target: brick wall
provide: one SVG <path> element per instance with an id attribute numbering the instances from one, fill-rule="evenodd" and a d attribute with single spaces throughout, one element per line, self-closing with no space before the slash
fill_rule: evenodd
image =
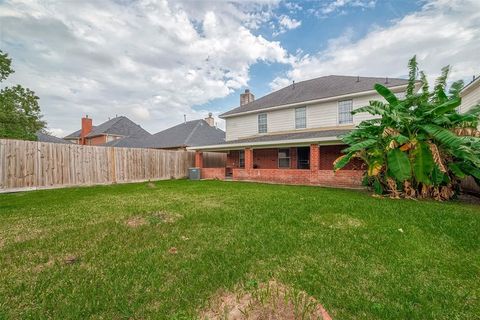
<path id="1" fill-rule="evenodd" d="M 253 162 L 254 168 L 263 169 L 274 169 L 278 168 L 278 149 L 274 148 L 276 149 L 254 149 L 253 152 Z"/>
<path id="2" fill-rule="evenodd" d="M 291 184 L 310 185 L 316 185 L 351 188 L 360 187 L 363 175 L 363 171 L 357 170 L 341 170 L 335 173 L 331 170 L 318 170 L 284 169 L 254 169 L 250 170 L 240 169 L 233 169 L 233 180 L 257 181 L 262 182 Z"/>
<path id="3" fill-rule="evenodd" d="M 333 145 L 331 146 L 320 146 L 320 170 L 333 170 L 333 162 L 344 153 L 340 152 L 348 146 L 344 145 Z M 344 167 L 344 170 L 364 170 L 364 163 L 360 159 L 354 158 L 349 164 Z"/>
<path id="4" fill-rule="evenodd" d="M 201 179 L 215 179 L 224 180 L 225 178 L 226 173 L 226 169 L 224 168 L 202 168 L 201 171 Z"/>
<path id="5" fill-rule="evenodd" d="M 101 135 L 99 136 L 98 136 L 90 138 L 86 138 L 86 144 L 89 145 L 100 145 L 106 143 L 106 135 Z"/>

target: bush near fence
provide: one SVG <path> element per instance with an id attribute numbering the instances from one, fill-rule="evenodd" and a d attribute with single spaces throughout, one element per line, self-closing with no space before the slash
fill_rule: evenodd
<path id="1" fill-rule="evenodd" d="M 188 173 L 188 168 L 194 166 L 194 151 L 177 151 L 134 148 L 122 148 L 49 143 L 30 141 L 0 139 L 0 192 L 4 192 L 73 186 L 135 182 L 157 180 L 185 178 Z M 207 161 L 219 166 L 225 166 L 226 154 L 206 153 L 204 155 Z"/>

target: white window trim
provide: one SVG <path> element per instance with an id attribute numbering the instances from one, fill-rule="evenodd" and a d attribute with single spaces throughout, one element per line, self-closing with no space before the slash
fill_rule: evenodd
<path id="1" fill-rule="evenodd" d="M 307 119 L 307 106 L 299 106 L 294 108 L 294 124 L 295 130 L 300 130 L 307 129 L 308 120 Z M 297 119 L 296 115 L 297 109 L 300 109 L 303 108 L 305 109 L 305 126 L 302 128 L 298 128 L 297 125 Z"/>
<path id="2" fill-rule="evenodd" d="M 354 100 L 352 99 L 347 99 L 343 100 L 338 100 L 337 103 L 337 109 L 336 116 L 337 122 L 336 120 L 337 126 L 350 126 L 354 124 L 354 117 L 352 114 L 352 122 L 350 123 L 340 123 L 339 120 L 339 114 L 340 110 L 339 108 L 340 102 L 347 101 L 352 101 L 352 112 L 354 109 Z"/>
<path id="3" fill-rule="evenodd" d="M 267 134 L 268 132 L 268 114 L 266 113 L 259 113 L 257 116 L 257 133 L 260 134 Z M 260 125 L 259 120 L 261 115 L 265 115 L 266 123 L 266 131 L 264 132 L 260 132 Z"/>

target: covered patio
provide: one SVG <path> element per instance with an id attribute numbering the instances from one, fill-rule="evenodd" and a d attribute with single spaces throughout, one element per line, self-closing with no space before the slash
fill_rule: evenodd
<path id="1" fill-rule="evenodd" d="M 334 187 L 360 187 L 363 174 L 363 164 L 359 161 L 351 163 L 345 168 L 337 172 L 333 172 L 333 161 L 341 155 L 341 150 L 346 148 L 337 137 L 346 130 L 326 130 L 306 132 L 258 136 L 246 139 L 231 141 L 218 145 L 205 146 L 190 148 L 196 151 L 195 161 L 196 167 L 201 168 L 201 179 L 218 179 L 223 180 L 228 179 L 242 181 L 254 181 L 274 183 L 333 186 Z M 226 167 L 207 167 L 202 159 L 205 151 L 212 152 L 223 152 L 227 154 Z"/>

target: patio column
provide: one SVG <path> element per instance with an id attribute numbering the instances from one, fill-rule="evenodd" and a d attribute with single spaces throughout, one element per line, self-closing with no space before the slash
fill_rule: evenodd
<path id="1" fill-rule="evenodd" d="M 199 151 L 196 151 L 195 154 L 195 167 L 199 168 L 203 168 L 203 152 Z"/>
<path id="2" fill-rule="evenodd" d="M 253 149 L 249 148 L 245 148 L 244 153 L 245 151 L 244 157 L 245 155 L 245 169 L 248 170 L 252 170 L 253 168 Z"/>
<path id="3" fill-rule="evenodd" d="M 317 144 L 311 144 L 310 147 L 310 170 L 313 171 L 318 171 L 319 169 L 320 152 L 319 145 Z"/>

